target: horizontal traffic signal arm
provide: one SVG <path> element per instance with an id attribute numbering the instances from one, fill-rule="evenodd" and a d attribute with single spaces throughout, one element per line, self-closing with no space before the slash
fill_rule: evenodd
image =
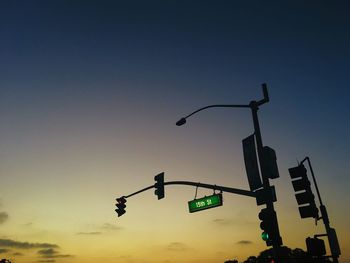
<path id="1" fill-rule="evenodd" d="M 248 196 L 256 198 L 256 193 L 246 190 L 227 187 L 215 185 L 200 183 L 196 182 L 182 181 L 176 181 L 164 182 L 164 174 L 162 173 L 155 176 L 156 184 L 152 185 L 140 190 L 128 195 L 117 198 L 117 205 L 116 203 L 117 208 L 115 210 L 119 217 L 125 214 L 126 202 L 126 198 L 128 198 L 148 190 L 155 188 L 156 189 L 155 193 L 159 199 L 164 198 L 164 185 L 187 185 L 204 188 L 221 191 L 222 192 L 227 192 L 235 194 Z"/>
<path id="2" fill-rule="evenodd" d="M 256 198 L 256 193 L 252 192 L 252 191 L 234 188 L 216 185 L 202 183 L 186 181 L 170 181 L 168 182 L 164 182 L 164 185 L 186 185 L 204 188 L 226 192 L 235 194 L 240 195 L 248 196 Z M 154 184 L 143 189 L 137 191 L 123 197 L 128 198 L 156 187 L 155 186 Z"/>

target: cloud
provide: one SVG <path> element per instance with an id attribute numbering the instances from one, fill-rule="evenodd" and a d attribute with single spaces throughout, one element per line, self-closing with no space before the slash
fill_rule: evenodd
<path id="1" fill-rule="evenodd" d="M 102 225 L 101 229 L 106 230 L 110 230 L 114 231 L 117 230 L 121 230 L 122 228 L 109 223 L 106 223 Z"/>
<path id="2" fill-rule="evenodd" d="M 8 215 L 6 212 L 0 212 L 0 224 L 2 224 L 7 221 L 9 216 Z"/>
<path id="3" fill-rule="evenodd" d="M 252 241 L 246 240 L 241 240 L 237 242 L 237 244 L 244 245 L 249 245 L 253 243 Z"/>
<path id="4" fill-rule="evenodd" d="M 99 235 L 103 233 L 100 232 L 78 232 L 77 235 Z"/>
<path id="5" fill-rule="evenodd" d="M 169 244 L 166 248 L 166 250 L 179 252 L 184 251 L 186 251 L 190 249 L 186 244 L 179 242 L 173 242 Z"/>
<path id="6" fill-rule="evenodd" d="M 223 226 L 227 226 L 235 224 L 234 220 L 230 219 L 224 219 L 218 218 L 220 219 L 214 219 L 212 222 L 218 225 Z"/>
<path id="7" fill-rule="evenodd" d="M 33 243 L 16 241 L 9 239 L 0 239 L 0 247 L 7 247 L 5 248 L 0 248 L 0 253 L 5 253 L 11 251 L 10 249 L 6 249 L 6 248 L 27 249 L 40 249 L 36 252 L 42 259 L 38 260 L 38 262 L 55 262 L 54 258 L 64 258 L 75 257 L 72 255 L 66 254 L 62 254 L 58 251 L 55 249 L 59 248 L 59 246 L 55 244 L 45 243 Z M 23 254 L 19 252 L 16 252 L 11 255 L 15 256 L 23 256 Z"/>
<path id="8" fill-rule="evenodd" d="M 73 255 L 63 254 L 61 254 L 56 250 L 52 248 L 48 248 L 50 249 L 45 249 L 39 250 L 37 253 L 41 256 L 39 257 L 46 258 L 50 258 L 48 259 L 57 258 L 64 258 L 73 257 Z"/>
<path id="9" fill-rule="evenodd" d="M 6 247 L 23 249 L 27 249 L 44 248 L 58 248 L 59 246 L 55 244 L 43 243 L 33 243 L 16 241 L 8 239 L 0 239 L 0 246 L 2 247 Z"/>
<path id="10" fill-rule="evenodd" d="M 49 249 L 43 249 L 38 251 L 37 253 L 41 255 L 42 256 L 46 256 L 51 255 L 51 256 L 59 253 L 59 252 L 52 248 L 47 248 Z"/>

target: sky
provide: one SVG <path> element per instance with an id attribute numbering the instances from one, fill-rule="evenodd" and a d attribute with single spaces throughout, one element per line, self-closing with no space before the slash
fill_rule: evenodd
<path id="1" fill-rule="evenodd" d="M 182 180 L 220 185 L 248 190 L 242 147 L 242 140 L 254 132 L 251 114 L 248 109 L 209 109 L 189 118 L 186 125 L 177 128 L 175 121 L 201 107 L 213 104 L 243 104 L 262 99 L 261 83 L 267 83 L 270 101 L 259 108 L 259 117 L 263 143 L 276 151 L 280 177 L 269 182 L 276 187 L 277 200 L 275 204 L 283 243 L 289 247 L 306 249 L 305 237 L 326 232 L 320 220 L 316 226 L 313 219 L 300 219 L 288 171 L 306 156 L 310 157 L 323 201 L 327 208 L 332 226 L 336 229 L 342 252 L 341 263 L 350 263 L 349 209 L 350 129 L 348 100 L 350 96 L 349 82 L 350 52 L 350 4 L 346 1 L 171 1 L 35 1 L 0 1 L 0 3 L 0 232 L 0 258 L 8 258 L 15 262 L 87 263 L 91 262 L 220 263 L 230 259 L 243 260 L 268 248 L 261 239 L 258 215 L 263 206 L 257 206 L 255 198 L 225 193 L 223 206 L 190 214 L 186 203 L 195 197 L 195 188 L 188 186 L 165 186 L 165 199 L 157 200 L 153 190 L 128 198 L 125 215 L 118 218 L 115 212 L 115 199 L 154 184 L 154 175 L 164 171 L 166 181 Z M 199 188 L 197 197 L 211 195 L 213 190 Z"/>

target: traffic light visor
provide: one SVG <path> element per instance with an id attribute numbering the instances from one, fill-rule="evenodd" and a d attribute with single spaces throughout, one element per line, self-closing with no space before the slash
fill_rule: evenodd
<path id="1" fill-rule="evenodd" d="M 289 170 L 290 177 L 293 179 L 302 177 L 306 177 L 306 173 L 307 171 L 303 164 L 299 164 L 301 165 L 287 169 Z"/>

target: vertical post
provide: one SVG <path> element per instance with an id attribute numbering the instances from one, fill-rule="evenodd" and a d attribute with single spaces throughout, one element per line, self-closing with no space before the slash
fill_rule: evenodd
<path id="1" fill-rule="evenodd" d="M 331 249 L 332 258 L 334 263 L 338 263 L 338 259 L 339 255 L 334 253 L 340 253 L 340 251 L 334 252 L 334 248 L 333 250 L 334 245 L 337 246 L 335 250 L 339 250 L 339 247 L 337 238 L 335 232 L 335 230 L 330 227 L 330 224 L 328 214 L 325 206 L 323 205 L 321 197 L 316 180 L 312 167 L 309 157 L 307 157 L 300 163 L 302 163 L 307 160 L 311 173 L 315 187 L 319 199 L 320 205 L 320 209 L 322 217 L 323 223 L 324 223 L 328 239 L 329 245 Z M 331 238 L 331 234 L 332 236 L 332 241 Z M 333 243 L 336 242 L 336 245 Z"/>
<path id="2" fill-rule="evenodd" d="M 263 184 L 263 188 L 267 191 L 270 187 L 268 176 L 265 173 L 263 168 L 262 170 L 263 164 L 263 146 L 259 123 L 258 118 L 258 102 L 254 101 L 250 102 L 250 106 L 252 113 L 254 127 L 254 131 L 257 144 L 257 149 L 259 162 L 262 178 Z M 280 256 L 280 245 L 281 245 L 279 241 L 273 240 L 273 249 L 276 263 L 281 263 Z M 274 207 L 273 202 L 272 200 L 268 200 L 266 204 L 267 209 L 271 211 L 274 211 Z M 280 237 L 278 225 L 278 221 L 276 219 L 276 225 L 278 236 L 279 237 Z"/>

